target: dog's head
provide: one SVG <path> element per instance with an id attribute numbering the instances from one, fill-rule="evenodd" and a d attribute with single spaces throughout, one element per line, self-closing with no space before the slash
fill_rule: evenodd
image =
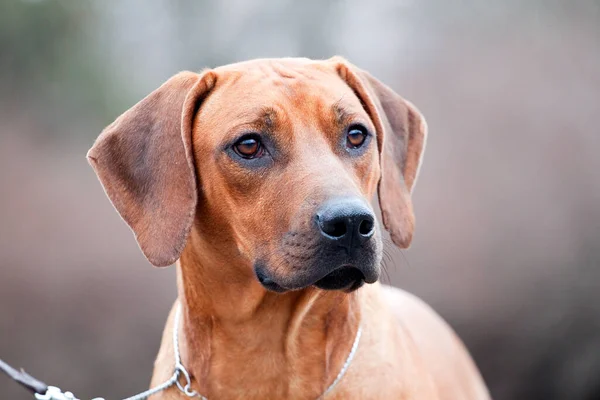
<path id="1" fill-rule="evenodd" d="M 263 286 L 274 291 L 292 290 L 314 285 L 321 288 L 350 290 L 379 279 L 382 249 L 381 234 L 370 203 L 377 189 L 384 225 L 396 245 L 405 249 L 412 239 L 414 220 L 410 195 L 418 173 L 426 136 L 426 123 L 416 108 L 370 75 L 338 57 L 325 61 L 298 59 L 259 60 L 226 66 L 198 74 L 189 72 L 177 74 L 106 128 L 89 152 L 88 157 L 114 206 L 132 229 L 143 252 L 152 264 L 163 267 L 179 259 L 193 226 L 199 232 L 207 251 L 228 252 L 241 268 L 251 269 Z"/>

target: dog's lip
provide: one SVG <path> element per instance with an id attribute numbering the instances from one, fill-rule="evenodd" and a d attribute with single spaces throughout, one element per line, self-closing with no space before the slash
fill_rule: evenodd
<path id="1" fill-rule="evenodd" d="M 352 265 L 349 264 L 343 265 L 329 273 L 325 276 L 314 283 L 316 287 L 327 290 L 341 290 L 349 292 L 353 291 L 359 288 L 364 284 L 366 279 L 364 273 L 358 268 Z"/>
<path id="2" fill-rule="evenodd" d="M 359 288 L 365 283 L 375 283 L 378 279 L 378 274 L 375 270 L 360 268 L 354 264 L 346 263 L 340 265 L 332 270 L 322 272 L 316 276 L 312 276 L 308 279 L 302 279 L 294 281 L 281 280 L 271 274 L 262 262 L 255 265 L 255 271 L 257 279 L 264 288 L 271 291 L 279 293 L 303 289 L 308 287 L 313 286 L 326 290 L 341 290 L 350 292 Z"/>
<path id="3" fill-rule="evenodd" d="M 268 276 L 266 275 L 262 269 L 256 269 L 256 272 L 257 278 L 262 285 L 267 289 L 272 291 L 282 293 L 289 289 L 287 289 L 280 285 L 274 281 Z"/>

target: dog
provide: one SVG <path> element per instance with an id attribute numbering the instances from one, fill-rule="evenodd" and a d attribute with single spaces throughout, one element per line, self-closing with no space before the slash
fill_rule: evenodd
<path id="1" fill-rule="evenodd" d="M 181 359 L 191 378 L 191 389 L 209 399 L 378 399 L 489 400 L 488 390 L 468 352 L 449 326 L 429 307 L 411 294 L 379 283 L 383 236 L 371 202 L 377 193 L 383 226 L 396 246 L 407 249 L 413 237 L 414 219 L 411 193 L 417 179 L 427 135 L 426 121 L 416 107 L 365 71 L 338 57 L 318 61 L 301 58 L 259 59 L 201 71 L 178 73 L 118 118 L 100 134 L 87 156 L 114 207 L 132 230 L 145 257 L 155 266 L 177 265 L 178 298 L 167 320 L 151 384 L 157 386 L 173 375 L 175 349 L 170 337 L 178 334 Z M 173 386 L 151 397 L 155 399 L 183 399 L 185 394 Z M 174 326 L 176 307 L 181 307 L 181 324 Z"/>

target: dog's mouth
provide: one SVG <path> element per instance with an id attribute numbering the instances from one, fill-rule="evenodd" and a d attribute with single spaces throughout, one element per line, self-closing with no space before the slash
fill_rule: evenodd
<path id="1" fill-rule="evenodd" d="M 342 290 L 347 292 L 351 292 L 361 287 L 365 282 L 365 275 L 357 268 L 350 265 L 345 265 L 333 271 L 313 284 L 318 288 L 326 290 Z"/>
<path id="2" fill-rule="evenodd" d="M 324 290 L 341 290 L 347 292 L 351 292 L 358 289 L 365 283 L 366 279 L 364 273 L 357 268 L 351 265 L 343 265 L 311 284 L 294 287 L 285 287 L 274 281 L 264 269 L 260 267 L 255 269 L 258 280 L 268 290 L 281 293 L 290 290 L 298 289 L 309 286 L 315 286 Z"/>
<path id="3" fill-rule="evenodd" d="M 260 266 L 256 266 L 255 270 L 257 278 L 262 285 L 268 290 L 280 293 L 285 292 L 287 289 L 278 284 L 272 279 L 268 275 L 265 270 Z"/>

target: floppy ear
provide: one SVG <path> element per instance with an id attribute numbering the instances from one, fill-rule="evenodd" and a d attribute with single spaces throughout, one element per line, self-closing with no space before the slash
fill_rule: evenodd
<path id="1" fill-rule="evenodd" d="M 95 171 L 108 197 L 121 216 L 133 231 L 140 247 L 147 259 L 155 266 L 166 266 L 176 262 L 184 247 L 194 219 L 197 202 L 197 187 L 194 160 L 192 153 L 192 128 L 194 117 L 202 100 L 215 83 L 215 74 L 207 70 L 202 75 L 190 72 L 180 72 L 123 114 L 103 131 L 87 154 L 88 160 Z"/>
<path id="2" fill-rule="evenodd" d="M 400 248 L 407 248 L 410 244 L 414 230 L 414 214 L 410 195 L 418 175 L 427 136 L 427 126 L 424 118 L 417 108 L 367 72 L 356 67 L 339 57 L 331 59 L 339 74 L 355 92 L 370 115 L 377 130 L 377 140 L 380 155 L 381 173 L 378 189 L 378 195 L 384 226 L 389 233 L 393 242 Z"/>

